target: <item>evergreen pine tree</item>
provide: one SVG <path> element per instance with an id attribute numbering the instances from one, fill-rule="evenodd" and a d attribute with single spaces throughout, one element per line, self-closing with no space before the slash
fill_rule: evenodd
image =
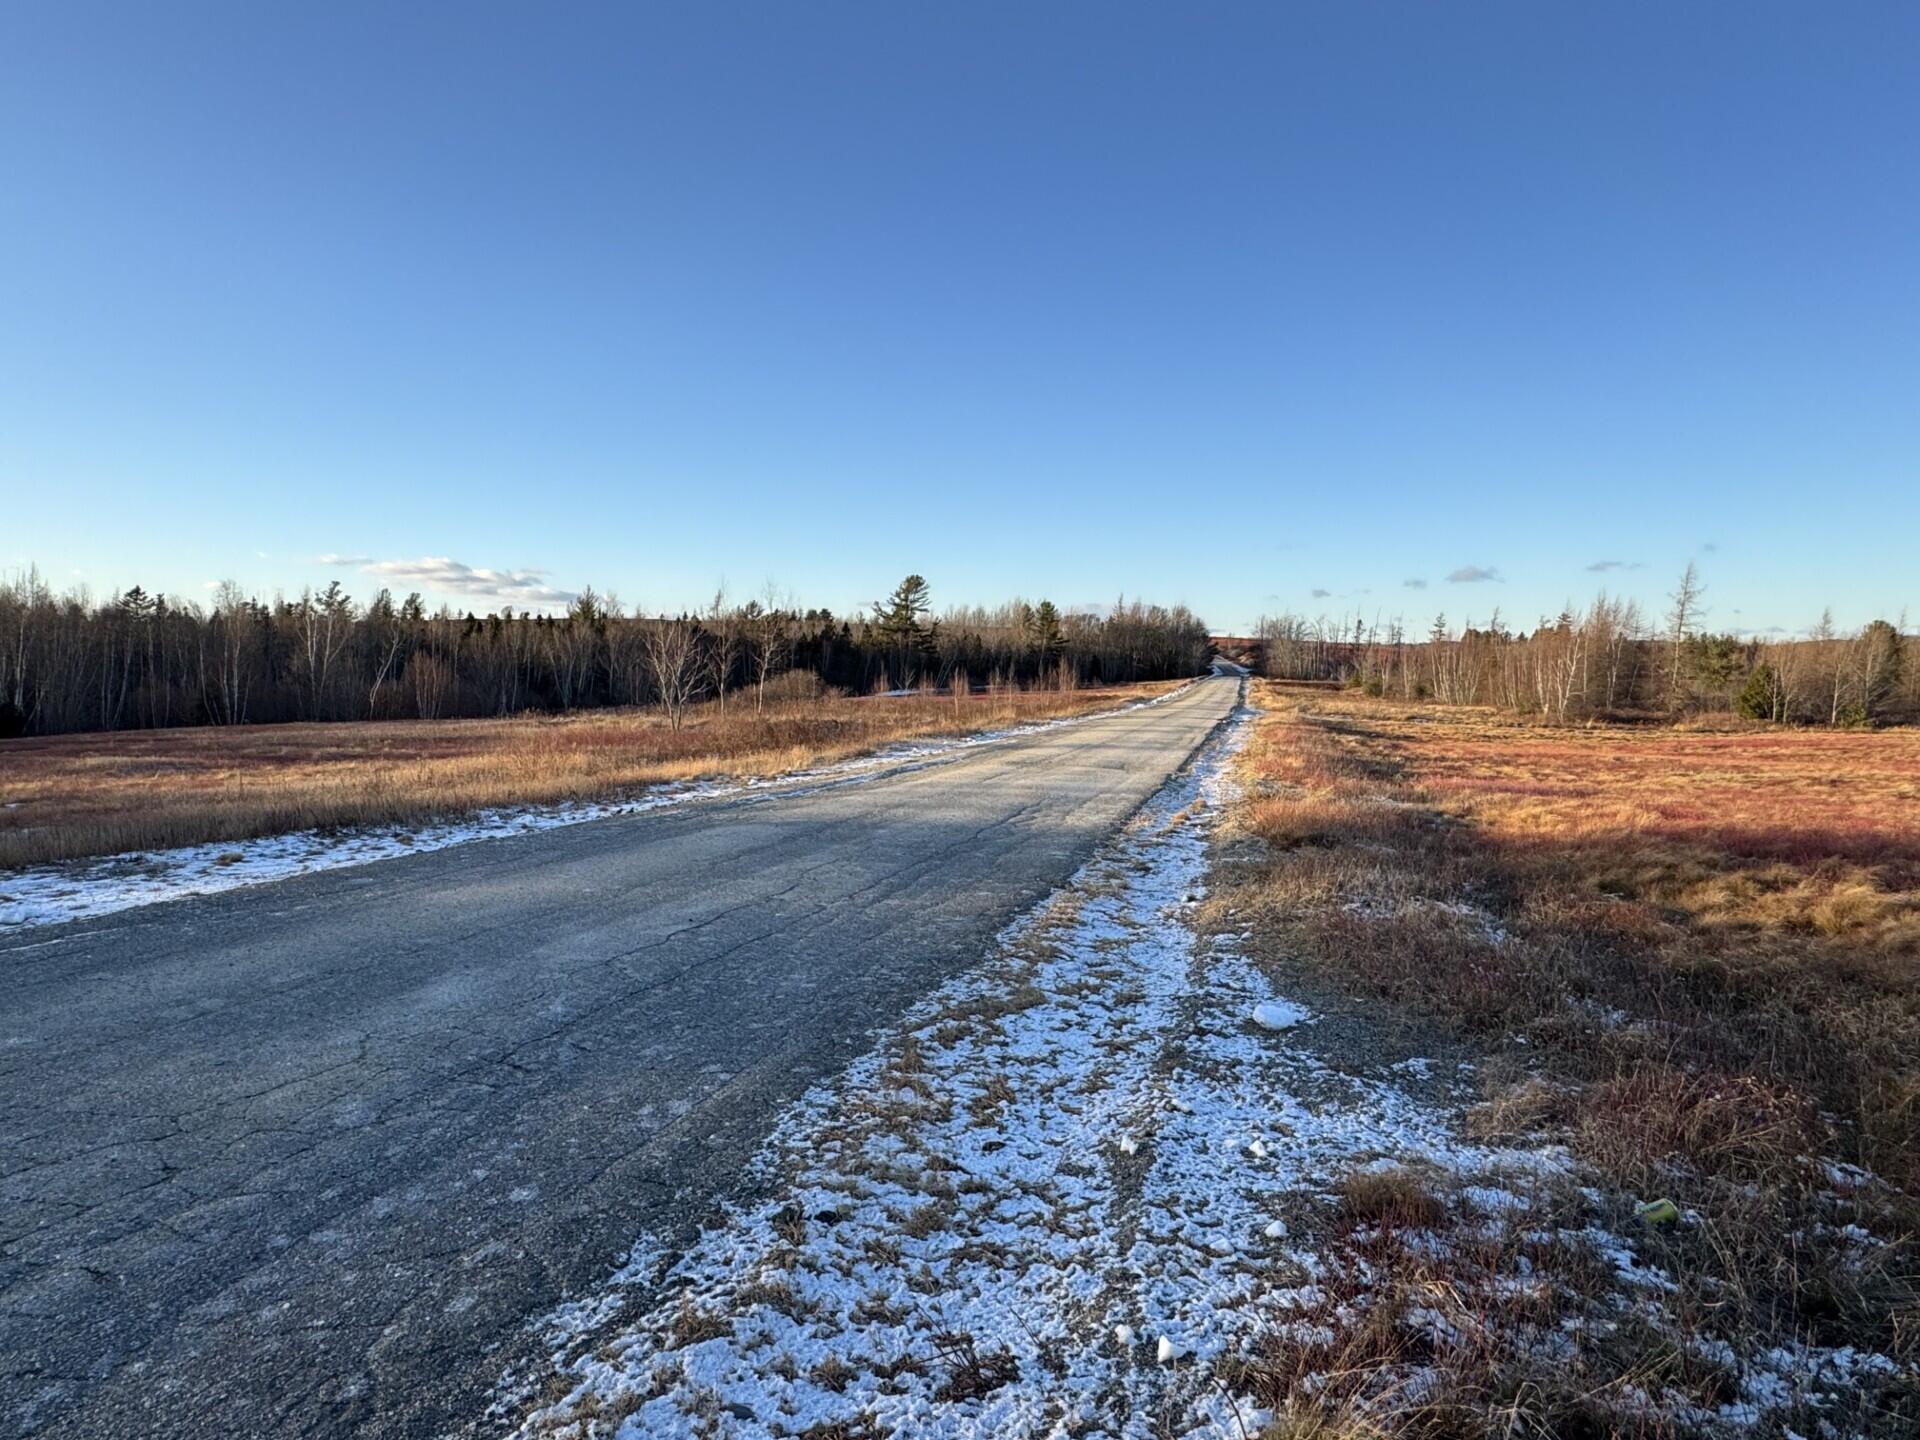
<path id="1" fill-rule="evenodd" d="M 877 637 L 885 648 L 890 684 L 901 685 L 914 681 L 923 665 L 935 657 L 934 635 L 920 620 L 930 607 L 928 583 L 918 574 L 909 574 L 886 600 L 874 604 L 874 624 Z"/>
<path id="2" fill-rule="evenodd" d="M 1066 642 L 1058 611 L 1051 601 L 1043 599 L 1031 613 L 1028 631 L 1029 642 L 1037 653 L 1042 672 L 1056 661 L 1064 651 Z"/>
<path id="3" fill-rule="evenodd" d="M 1774 718 L 1774 702 L 1775 680 L 1772 667 L 1764 661 L 1753 668 L 1734 703 L 1736 711 L 1747 719 L 1770 720 Z"/>
<path id="4" fill-rule="evenodd" d="M 929 587 L 924 578 L 916 574 L 910 574 L 897 586 L 888 599 L 875 604 L 875 623 L 880 636 L 890 644 L 916 648 L 924 639 L 924 631 L 919 618 L 929 610 Z"/>

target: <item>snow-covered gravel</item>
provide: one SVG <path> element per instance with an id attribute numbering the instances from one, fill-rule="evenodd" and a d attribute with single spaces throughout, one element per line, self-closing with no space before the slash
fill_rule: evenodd
<path id="1" fill-rule="evenodd" d="M 96 860 L 0 872 L 0 932 L 91 918 L 190 895 L 214 893 L 469 843 L 634 814 L 691 801 L 759 792 L 798 793 L 823 785 L 857 783 L 903 767 L 940 763 L 980 747 L 1155 705 L 1183 692 L 1184 687 L 1165 695 L 1090 714 L 997 729 L 964 736 L 899 743 L 873 753 L 811 770 L 763 779 L 659 786 L 615 800 L 485 810 L 460 820 L 414 826 L 373 826 L 331 831 L 307 831 L 258 839 L 108 856 Z"/>
<path id="2" fill-rule="evenodd" d="M 1212 1363 L 1310 1302 L 1321 1259 L 1291 1239 L 1288 1218 L 1329 1203 L 1336 1178 L 1356 1168 L 1401 1161 L 1442 1167 L 1504 1198 L 1503 1178 L 1560 1169 L 1558 1152 L 1474 1147 L 1452 1133 L 1449 1111 L 1402 1088 L 1422 1067 L 1354 1074 L 1306 1048 L 1316 1026 L 1231 949 L 1197 945 L 1184 917 L 1204 887 L 1209 819 L 1230 797 L 1225 760 L 1246 738 L 1244 710 L 1062 895 L 1005 935 L 998 955 L 929 999 L 834 1084 L 814 1092 L 784 1119 L 760 1161 L 767 1201 L 736 1212 L 681 1255 L 646 1237 L 604 1294 L 584 1298 L 553 1323 L 557 1364 L 574 1382 L 568 1397 L 525 1421 L 523 1434 L 574 1433 L 573 1424 L 630 1435 L 1136 1436 L 1254 1431 L 1263 1419 L 1212 1381 Z"/>

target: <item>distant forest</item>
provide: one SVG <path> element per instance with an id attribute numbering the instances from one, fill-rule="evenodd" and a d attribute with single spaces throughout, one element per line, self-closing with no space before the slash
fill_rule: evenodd
<path id="1" fill-rule="evenodd" d="M 1062 611 L 1047 601 L 932 613 L 927 581 L 910 575 L 883 601 L 853 617 L 767 599 L 733 604 L 721 596 L 699 614 L 641 617 L 588 589 L 564 615 L 458 613 L 380 590 L 361 604 L 336 581 L 321 591 L 264 600 L 222 585 L 205 605 L 133 588 L 100 601 L 78 591 L 56 594 L 31 571 L 0 586 L 0 736 L 192 725 L 486 716 L 624 705 L 659 705 L 677 727 L 692 704 L 708 699 L 753 705 L 835 689 L 861 694 L 920 686 L 1068 687 L 1182 677 L 1201 672 L 1210 653 L 1208 630 L 1190 611 L 1123 600 L 1101 614 Z"/>
<path id="2" fill-rule="evenodd" d="M 1401 624 L 1285 615 L 1263 619 L 1241 656 L 1273 678 L 1340 681 L 1378 695 L 1465 705 L 1484 705 L 1564 723 L 1609 716 L 1687 717 L 1719 713 L 1774 723 L 1856 725 L 1920 722 L 1920 645 L 1906 632 L 1905 620 L 1876 619 L 1857 630 L 1841 631 L 1827 612 L 1802 635 L 1764 638 L 1715 632 L 1705 625 L 1705 585 L 1689 565 L 1662 615 L 1651 620 L 1635 602 L 1599 596 L 1583 612 L 1569 608 L 1527 630 L 1512 629 L 1496 614 L 1484 625 L 1455 628 L 1443 614 L 1418 634 Z"/>

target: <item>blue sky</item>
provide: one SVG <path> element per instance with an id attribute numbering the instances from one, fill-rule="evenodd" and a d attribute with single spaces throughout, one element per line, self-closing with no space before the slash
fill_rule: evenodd
<path id="1" fill-rule="evenodd" d="M 856 606 L 918 569 L 943 604 L 1045 594 L 1071 604 L 1131 593 L 1190 604 L 1221 630 L 1282 609 L 1528 620 L 1606 584 L 1656 606 L 1690 557 L 1707 576 L 1711 624 L 1803 628 L 1830 602 L 1844 624 L 1920 602 L 1920 6 L 1886 5 L 1208 5 L 102 5 L 66 0 L 0 11 L 0 568 L 195 596 L 224 576 L 261 591 L 341 578 L 363 595 L 382 579 L 475 609 L 597 586 L 652 610 L 776 584 L 812 603 Z"/>

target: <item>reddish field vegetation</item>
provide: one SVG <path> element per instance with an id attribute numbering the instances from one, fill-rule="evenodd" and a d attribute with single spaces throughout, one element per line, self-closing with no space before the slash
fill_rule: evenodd
<path id="1" fill-rule="evenodd" d="M 1735 855 L 1811 866 L 1838 857 L 1870 864 L 1920 864 L 1920 729 L 1867 732 L 1800 731 L 1734 734 L 1664 729 L 1594 729 L 1558 732 L 1516 725 L 1500 726 L 1490 719 L 1482 722 L 1495 735 L 1474 739 L 1466 722 L 1449 723 L 1437 745 L 1416 747 L 1418 783 L 1438 799 L 1502 806 L 1502 831 L 1536 829 L 1565 839 L 1615 834 L 1704 844 Z"/>
<path id="2" fill-rule="evenodd" d="M 1265 682 L 1256 691 L 1268 712 L 1245 755 L 1240 829 L 1261 842 L 1229 869 L 1217 903 L 1253 919 L 1256 943 L 1281 973 L 1318 975 L 1445 1028 L 1486 1052 L 1491 1086 L 1477 1121 L 1487 1133 L 1557 1135 L 1601 1184 L 1637 1197 L 1670 1196 L 1696 1220 L 1647 1241 L 1678 1285 L 1670 1306 L 1690 1330 L 1682 1351 L 1765 1355 L 1810 1339 L 1898 1358 L 1907 1380 L 1863 1396 L 1843 1433 L 1908 1434 L 1920 1421 L 1920 1294 L 1915 1283 L 1920 1187 L 1920 732 L 1711 731 L 1652 727 L 1544 728 L 1483 711 L 1404 703 Z M 1483 1354 L 1484 1373 L 1455 1387 L 1448 1416 L 1495 1414 L 1519 1361 L 1495 1345 Z M 1639 1359 L 1623 1353 L 1616 1371 L 1552 1416 L 1549 1428 L 1574 1426 L 1595 1394 L 1645 1388 Z M 1429 1405 L 1401 1409 L 1392 1433 L 1458 1433 Z M 1688 1425 L 1649 1422 L 1646 1433 L 1686 1433 Z"/>

